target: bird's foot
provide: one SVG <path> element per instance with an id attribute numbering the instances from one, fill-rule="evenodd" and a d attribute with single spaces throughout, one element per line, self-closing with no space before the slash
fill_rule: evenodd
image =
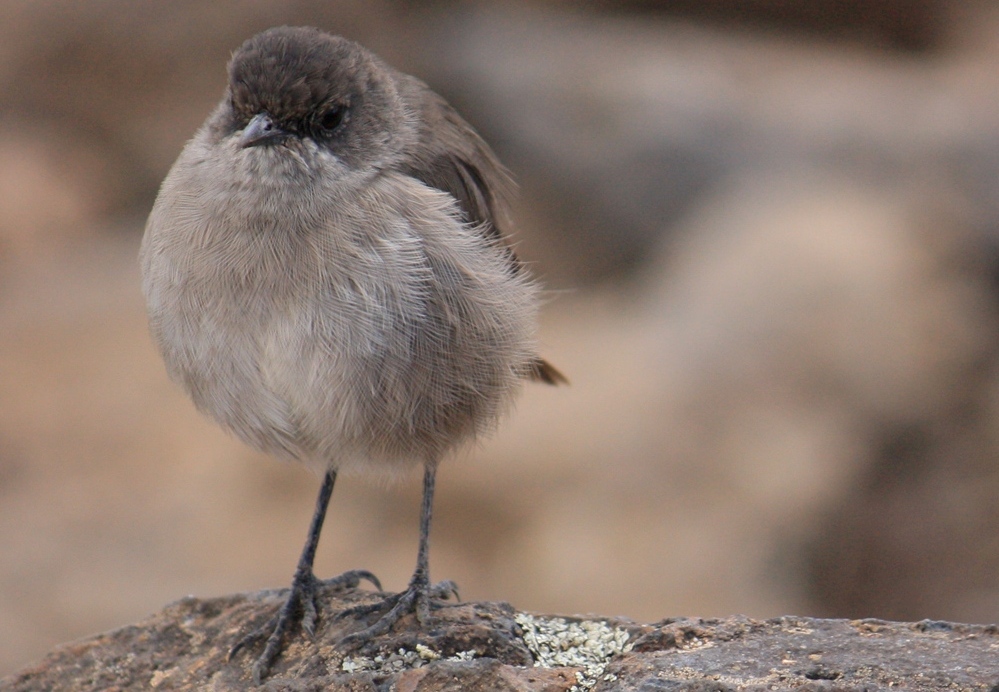
<path id="1" fill-rule="evenodd" d="M 266 639 L 264 650 L 253 666 L 252 671 L 254 682 L 259 685 L 282 649 L 284 639 L 296 621 L 300 623 L 302 631 L 311 639 L 314 635 L 318 612 L 317 601 L 320 586 L 344 589 L 356 588 L 362 580 L 367 580 L 380 592 L 381 584 L 375 575 L 365 570 L 352 570 L 326 580 L 317 579 L 311 570 L 300 570 L 295 576 L 287 599 L 278 612 L 267 623 L 244 636 L 230 650 L 228 659 L 232 660 L 241 650 Z"/>
<path id="2" fill-rule="evenodd" d="M 460 600 L 456 584 L 451 580 L 430 584 L 427 577 L 422 575 L 414 575 L 407 589 L 400 593 L 392 595 L 374 604 L 352 607 L 337 614 L 338 619 L 361 617 L 377 612 L 387 610 L 375 623 L 340 640 L 338 648 L 346 650 L 359 646 L 389 631 L 395 623 L 412 611 L 421 626 L 426 626 L 430 620 L 430 609 L 442 607 L 433 601 L 446 600 L 453 596 L 455 600 Z"/>

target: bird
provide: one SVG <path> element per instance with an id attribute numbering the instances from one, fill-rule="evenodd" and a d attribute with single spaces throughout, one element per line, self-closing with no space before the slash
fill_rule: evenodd
<path id="1" fill-rule="evenodd" d="M 246 40 L 231 56 L 224 97 L 186 145 L 164 179 L 145 226 L 139 257 L 150 331 L 171 378 L 185 390 L 199 410 L 249 445 L 275 456 L 304 463 L 323 478 L 306 541 L 287 598 L 272 620 L 234 645 L 229 656 L 265 640 L 251 672 L 258 683 L 266 677 L 296 625 L 311 637 L 316 623 L 320 583 L 355 589 L 364 579 L 382 591 L 377 577 L 362 569 L 320 581 L 312 570 L 319 536 L 338 472 L 358 470 L 391 477 L 423 465 L 423 493 L 416 567 L 406 589 L 371 606 L 349 609 L 366 626 L 338 643 L 348 649 L 389 631 L 410 611 L 425 626 L 437 601 L 458 594 L 454 582 L 430 582 L 428 549 L 436 474 L 441 461 L 456 449 L 492 431 L 525 381 L 563 385 L 566 376 L 539 355 L 536 335 L 540 289 L 509 243 L 509 211 L 513 178 L 481 136 L 440 96 L 419 79 L 396 70 L 354 41 L 312 27 L 272 27 Z M 379 613 L 373 625 L 361 617 Z"/>

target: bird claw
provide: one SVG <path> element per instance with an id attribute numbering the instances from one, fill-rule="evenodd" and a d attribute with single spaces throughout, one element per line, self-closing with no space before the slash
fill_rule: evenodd
<path id="1" fill-rule="evenodd" d="M 377 591 L 382 591 L 382 586 L 379 579 L 371 572 L 366 570 L 350 570 L 334 577 L 323 580 L 316 580 L 321 584 L 328 587 L 333 587 L 343 589 L 353 589 L 358 587 L 363 579 L 371 583 Z"/>
<path id="2" fill-rule="evenodd" d="M 317 596 L 319 587 L 324 586 L 346 589 L 356 588 L 363 579 L 369 581 L 380 591 L 381 583 L 371 572 L 364 570 L 353 570 L 326 580 L 318 580 L 310 570 L 297 573 L 287 598 L 277 613 L 262 626 L 247 634 L 231 648 L 227 657 L 229 662 L 242 650 L 266 638 L 264 650 L 253 665 L 252 672 L 254 682 L 259 685 L 280 653 L 284 639 L 297 619 L 303 632 L 312 640 L 315 635 L 315 625 L 318 618 Z"/>
<path id="3" fill-rule="evenodd" d="M 374 624 L 341 639 L 337 646 L 342 649 L 348 649 L 362 645 L 368 641 L 387 632 L 407 613 L 413 612 L 421 625 L 425 625 L 430 619 L 430 611 L 432 607 L 440 607 L 434 600 L 446 600 L 453 596 L 456 600 L 460 600 L 456 583 L 449 580 L 430 585 L 425 579 L 414 578 L 406 591 L 389 596 L 376 603 L 346 609 L 337 615 L 337 619 L 368 615 L 375 612 L 387 610 Z"/>
<path id="4" fill-rule="evenodd" d="M 441 600 L 449 600 L 452 595 L 454 600 L 460 602 L 460 596 L 457 584 L 451 580 L 443 580 L 430 586 L 428 594 L 430 598 Z"/>

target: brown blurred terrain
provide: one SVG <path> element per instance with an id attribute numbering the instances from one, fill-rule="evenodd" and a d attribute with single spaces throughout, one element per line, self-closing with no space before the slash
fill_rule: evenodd
<path id="1" fill-rule="evenodd" d="M 526 610 L 620 615 L 651 621 L 667 616 L 784 615 L 999 621 L 999 69 L 999 13 L 988 3 L 886 0 L 873 15 L 844 0 L 811 3 L 830 10 L 775 13 L 773 2 L 700 4 L 712 11 L 659 11 L 653 2 L 299 2 L 139 3 L 17 0 L 0 6 L 0 495 L 0 675 L 25 665 L 59 642 L 130 622 L 186 594 L 205 596 L 288 585 L 307 526 L 318 482 L 304 471 L 250 451 L 203 420 L 167 377 L 147 335 L 135 257 L 144 218 L 167 167 L 223 92 L 227 54 L 253 32 L 278 24 L 313 24 L 355 38 L 446 94 L 479 128 L 521 180 L 518 250 L 550 288 L 542 329 L 545 355 L 570 376 L 569 389 L 530 387 L 500 433 L 446 465 L 440 480 L 431 559 L 435 577 L 456 579 L 469 599 L 507 600 Z M 417 478 L 387 489 L 359 477 L 338 484 L 316 566 L 321 576 L 360 566 L 375 571 L 390 590 L 404 586 L 416 551 Z"/>

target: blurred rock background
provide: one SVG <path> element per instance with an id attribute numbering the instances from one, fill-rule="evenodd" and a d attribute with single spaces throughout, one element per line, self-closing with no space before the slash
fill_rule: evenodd
<path id="1" fill-rule="evenodd" d="M 307 526 L 318 482 L 305 471 L 254 453 L 204 421 L 168 379 L 147 335 L 135 258 L 144 218 L 168 166 L 223 92 L 228 53 L 252 33 L 275 24 L 313 24 L 356 39 L 444 93 L 483 133 L 521 180 L 518 248 L 550 289 L 543 322 L 544 353 L 573 379 L 570 389 L 530 387 L 500 433 L 446 465 L 440 481 L 432 549 L 433 575 L 458 580 L 467 599 L 508 600 L 527 610 L 623 615 L 643 620 L 682 615 L 802 615 L 999 621 L 999 107 L 999 11 L 985 0 L 712 0 L 708 2 L 390 2 L 384 0 L 131 3 L 124 0 L 10 0 L 0 10 L 0 675 L 25 665 L 59 642 L 130 622 L 188 593 L 204 596 L 288 585 Z M 390 590 L 404 587 L 415 557 L 419 483 L 415 477 L 389 489 L 352 476 L 338 484 L 316 566 L 321 576 L 361 566 L 377 572 Z"/>

